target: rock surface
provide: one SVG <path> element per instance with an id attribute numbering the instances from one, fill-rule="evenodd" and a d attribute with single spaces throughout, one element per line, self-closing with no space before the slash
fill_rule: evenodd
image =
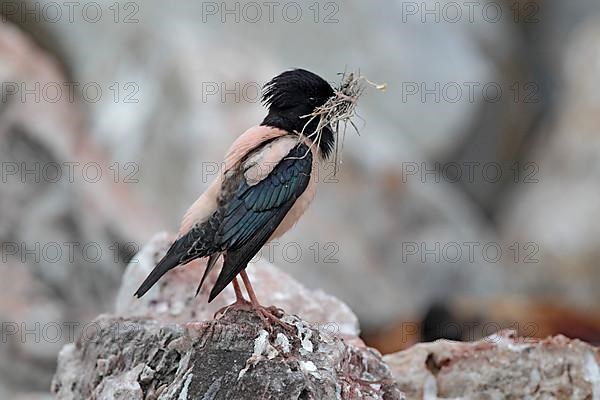
<path id="1" fill-rule="evenodd" d="M 262 321 L 252 311 L 230 310 L 214 321 L 185 324 L 166 324 L 146 319 L 126 319 L 104 315 L 94 321 L 94 332 L 83 336 L 74 344 L 66 346 L 60 353 L 58 371 L 51 387 L 58 400 L 93 398 L 100 400 L 185 399 L 347 399 L 401 399 L 402 395 L 378 352 L 353 346 L 336 337 L 314 328 L 295 317 L 285 316 L 283 320 L 295 326 L 295 332 L 291 333 L 275 326 L 271 335 L 263 328 Z"/>
<path id="2" fill-rule="evenodd" d="M 208 289 L 217 277 L 211 274 L 205 288 L 195 299 L 194 294 L 205 266 L 204 259 L 170 271 L 142 300 L 131 295 L 170 245 L 173 236 L 162 232 L 156 235 L 128 265 L 119 293 L 116 316 L 104 315 L 85 327 L 76 343 L 65 346 L 59 356 L 59 365 L 51 388 L 60 400 L 88 398 L 103 399 L 328 399 L 398 399 L 403 397 L 379 353 L 366 347 L 358 337 L 358 325 L 356 317 L 346 305 L 323 292 L 309 290 L 264 260 L 259 260 L 247 268 L 259 298 L 264 304 L 285 308 L 288 313 L 282 318 L 288 325 L 288 330 L 276 325 L 268 332 L 259 316 L 247 310 L 227 309 L 214 316 L 217 311 L 234 300 L 233 289 L 227 288 L 212 304 L 207 304 Z"/>
<path id="3" fill-rule="evenodd" d="M 229 287 L 211 304 L 205 303 L 208 289 L 217 276 L 209 276 L 206 288 L 195 298 L 195 290 L 205 266 L 202 260 L 170 271 L 143 299 L 134 299 L 131 295 L 170 245 L 172 235 L 160 232 L 146 245 L 128 266 L 119 292 L 116 315 L 102 315 L 85 327 L 77 341 L 64 347 L 60 354 L 52 389 L 58 400 L 93 399 L 163 399 L 369 399 L 491 399 L 511 398 L 596 399 L 600 394 L 600 350 L 582 342 L 558 336 L 541 339 L 520 339 L 514 331 L 504 331 L 474 342 L 457 342 L 444 340 L 416 345 L 404 351 L 384 356 L 365 346 L 359 338 L 356 317 L 344 303 L 324 293 L 307 289 L 264 260 L 259 259 L 247 268 L 263 304 L 285 307 L 288 313 L 281 315 L 289 330 L 277 324 L 270 331 L 255 313 L 245 309 L 219 309 L 235 299 Z"/>
<path id="4" fill-rule="evenodd" d="M 416 345 L 407 350 L 384 356 L 385 360 L 392 370 L 395 378 L 408 398 L 415 399 L 563 399 L 596 399 L 600 397 L 600 350 L 578 340 L 572 340 L 560 335 L 543 339 L 518 338 L 514 331 L 503 331 L 476 342 L 466 343 L 444 340 Z"/>

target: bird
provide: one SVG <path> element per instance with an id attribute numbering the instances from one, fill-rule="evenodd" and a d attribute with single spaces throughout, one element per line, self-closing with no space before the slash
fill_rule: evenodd
<path id="1" fill-rule="evenodd" d="M 183 217 L 177 237 L 165 254 L 134 294 L 139 299 L 168 271 L 196 259 L 208 257 L 207 265 L 196 292 L 200 292 L 206 278 L 216 264 L 219 257 L 223 257 L 222 267 L 208 298 L 209 304 L 231 282 L 236 296 L 235 304 L 249 304 L 256 310 L 268 314 L 260 304 L 246 272 L 247 265 L 266 243 L 280 237 L 295 225 L 315 198 L 318 163 L 328 159 L 334 150 L 335 142 L 334 130 L 331 125 L 320 126 L 318 119 L 308 117 L 332 98 L 336 96 L 336 92 L 326 80 L 314 73 L 297 67 L 280 73 L 265 84 L 262 91 L 261 101 L 269 110 L 260 125 L 249 128 L 233 142 L 227 153 L 219 176 L 189 208 Z M 238 279 L 239 275 L 251 301 L 244 299 Z"/>

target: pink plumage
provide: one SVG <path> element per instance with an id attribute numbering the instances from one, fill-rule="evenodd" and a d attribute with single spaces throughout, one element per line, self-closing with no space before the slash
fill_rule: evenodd
<path id="1" fill-rule="evenodd" d="M 262 99 L 269 107 L 269 113 L 261 125 L 252 127 L 235 140 L 226 154 L 222 169 L 215 180 L 188 209 L 182 220 L 176 240 L 159 263 L 142 284 L 135 294 L 140 298 L 169 270 L 201 257 L 209 257 L 207 268 L 198 289 L 220 256 L 224 257 L 223 266 L 209 296 L 209 302 L 229 283 L 233 283 L 239 305 L 245 302 L 236 279 L 237 274 L 241 275 L 252 303 L 256 310 L 260 308 L 244 269 L 265 243 L 281 236 L 295 225 L 315 197 L 318 160 L 327 158 L 333 147 L 334 136 L 329 126 L 317 131 L 317 121 L 307 120 L 305 116 L 334 96 L 334 92 L 327 82 L 316 75 L 304 70 L 293 70 L 282 73 L 267 84 Z"/>

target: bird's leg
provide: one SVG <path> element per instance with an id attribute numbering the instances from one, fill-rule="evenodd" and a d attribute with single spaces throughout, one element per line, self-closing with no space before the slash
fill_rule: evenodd
<path id="1" fill-rule="evenodd" d="M 281 310 L 273 306 L 268 308 L 261 305 L 259 302 L 252 286 L 245 270 L 239 272 L 250 299 L 250 304 L 262 320 L 268 330 L 272 332 L 272 326 L 271 321 L 279 325 L 286 330 L 294 334 L 295 330 L 293 326 L 281 320 L 280 315 L 282 314 Z"/>
<path id="2" fill-rule="evenodd" d="M 237 279 L 237 277 L 235 277 L 232 282 L 236 298 L 235 302 L 219 309 L 214 315 L 215 319 L 219 314 L 224 314 L 231 308 L 247 308 L 251 303 L 244 298 L 241 288 Z"/>
<path id="3" fill-rule="evenodd" d="M 248 294 L 249 295 L 251 304 L 256 308 L 262 307 L 259 302 L 245 270 L 240 271 L 240 275 L 245 286 Z M 238 288 L 239 290 L 239 285 Z"/>
<path id="4" fill-rule="evenodd" d="M 237 279 L 237 277 L 235 277 L 232 282 L 233 283 L 234 291 L 236 296 L 236 300 L 234 304 L 248 304 L 248 302 L 244 297 L 242 293 L 241 288 Z"/>

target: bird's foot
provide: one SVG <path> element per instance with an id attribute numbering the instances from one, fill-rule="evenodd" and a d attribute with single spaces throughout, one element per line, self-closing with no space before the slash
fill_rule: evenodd
<path id="1" fill-rule="evenodd" d="M 223 307 L 216 311 L 213 317 L 216 319 L 221 317 L 225 315 L 228 311 L 233 309 L 240 310 L 253 311 L 254 309 L 252 303 L 242 298 L 237 298 L 235 302 Z"/>
<path id="2" fill-rule="evenodd" d="M 289 333 L 295 333 L 296 330 L 294 326 L 281 320 L 284 314 L 284 311 L 274 306 L 266 307 L 262 306 L 259 302 L 245 270 L 241 270 L 240 274 L 250 299 L 250 304 L 254 311 L 261 319 L 264 326 L 270 334 L 274 334 L 273 324 L 277 325 Z M 238 284 L 238 291 L 240 292 Z"/>
<path id="3" fill-rule="evenodd" d="M 274 326 L 278 326 L 280 327 L 289 333 L 293 334 L 296 332 L 296 328 L 292 325 L 281 320 L 284 314 L 283 310 L 274 306 L 266 307 L 259 304 L 254 304 L 244 299 L 240 298 L 231 304 L 223 307 L 214 313 L 214 318 L 217 319 L 223 317 L 229 310 L 241 310 L 255 313 L 261 320 L 266 330 L 271 334 L 274 332 Z"/>
<path id="4" fill-rule="evenodd" d="M 265 307 L 261 305 L 252 305 L 251 305 L 256 313 L 261 319 L 264 326 L 271 335 L 274 331 L 274 325 L 280 327 L 286 331 L 291 334 L 295 334 L 296 330 L 295 326 L 283 321 L 282 318 L 284 314 L 283 310 L 276 307 L 275 306 Z"/>

